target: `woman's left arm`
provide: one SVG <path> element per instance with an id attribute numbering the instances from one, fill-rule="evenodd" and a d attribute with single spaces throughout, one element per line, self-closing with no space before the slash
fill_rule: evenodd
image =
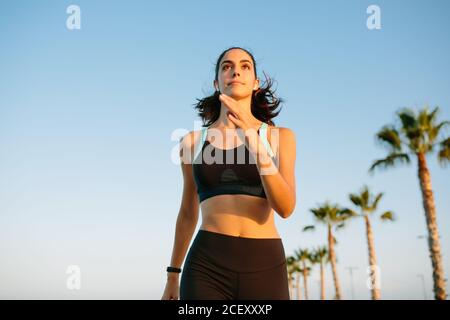
<path id="1" fill-rule="evenodd" d="M 247 141 L 252 154 L 255 158 L 265 192 L 270 205 L 281 217 L 288 218 L 294 211 L 296 204 L 295 166 L 296 156 L 296 141 L 294 132 L 287 128 L 272 128 L 269 130 L 278 130 L 278 144 L 271 142 L 272 146 L 277 145 L 278 149 L 277 155 L 279 166 L 278 168 L 268 153 L 259 136 L 250 132 Z M 276 133 L 270 137 L 277 137 Z"/>

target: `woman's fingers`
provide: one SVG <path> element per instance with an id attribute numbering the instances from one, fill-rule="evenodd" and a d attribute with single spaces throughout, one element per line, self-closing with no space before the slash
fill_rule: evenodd
<path id="1" fill-rule="evenodd" d="M 231 110 L 231 112 L 237 115 L 239 114 L 239 110 L 233 105 L 233 101 L 229 100 L 232 99 L 224 94 L 221 94 L 219 97 L 219 98 L 224 104 L 227 108 Z"/>

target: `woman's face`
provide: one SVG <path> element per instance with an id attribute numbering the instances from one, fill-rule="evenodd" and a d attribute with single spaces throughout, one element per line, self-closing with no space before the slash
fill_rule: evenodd
<path id="1" fill-rule="evenodd" d="M 225 54 L 219 63 L 220 63 L 218 71 L 218 82 L 214 81 L 214 86 L 221 91 L 220 92 L 230 96 L 236 99 L 243 99 L 252 95 L 252 91 L 257 89 L 259 84 L 259 80 L 255 78 L 255 74 L 253 62 L 250 56 L 245 51 L 238 49 L 232 49 Z"/>

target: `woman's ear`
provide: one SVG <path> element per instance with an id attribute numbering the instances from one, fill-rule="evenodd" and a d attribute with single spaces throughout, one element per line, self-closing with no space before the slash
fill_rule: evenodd
<path id="1" fill-rule="evenodd" d="M 255 91 L 259 89 L 259 79 L 257 79 L 256 78 L 255 83 L 254 89 Z"/>

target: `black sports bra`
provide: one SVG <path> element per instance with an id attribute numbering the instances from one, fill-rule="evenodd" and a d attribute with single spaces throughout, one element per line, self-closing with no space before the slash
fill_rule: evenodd
<path id="1" fill-rule="evenodd" d="M 197 186 L 197 192 L 199 196 L 199 202 L 211 197 L 224 194 L 243 194 L 265 198 L 266 196 L 254 157 L 249 152 L 244 143 L 232 149 L 220 149 L 215 147 L 206 139 L 207 133 L 207 128 L 202 128 L 201 139 L 194 156 L 193 169 L 194 180 Z M 270 156 L 274 160 L 274 154 L 267 140 L 267 124 L 263 122 L 260 128 L 258 129 L 259 135 Z M 197 159 L 201 152 L 202 158 Z M 208 147 L 208 153 L 203 152 Z"/>

